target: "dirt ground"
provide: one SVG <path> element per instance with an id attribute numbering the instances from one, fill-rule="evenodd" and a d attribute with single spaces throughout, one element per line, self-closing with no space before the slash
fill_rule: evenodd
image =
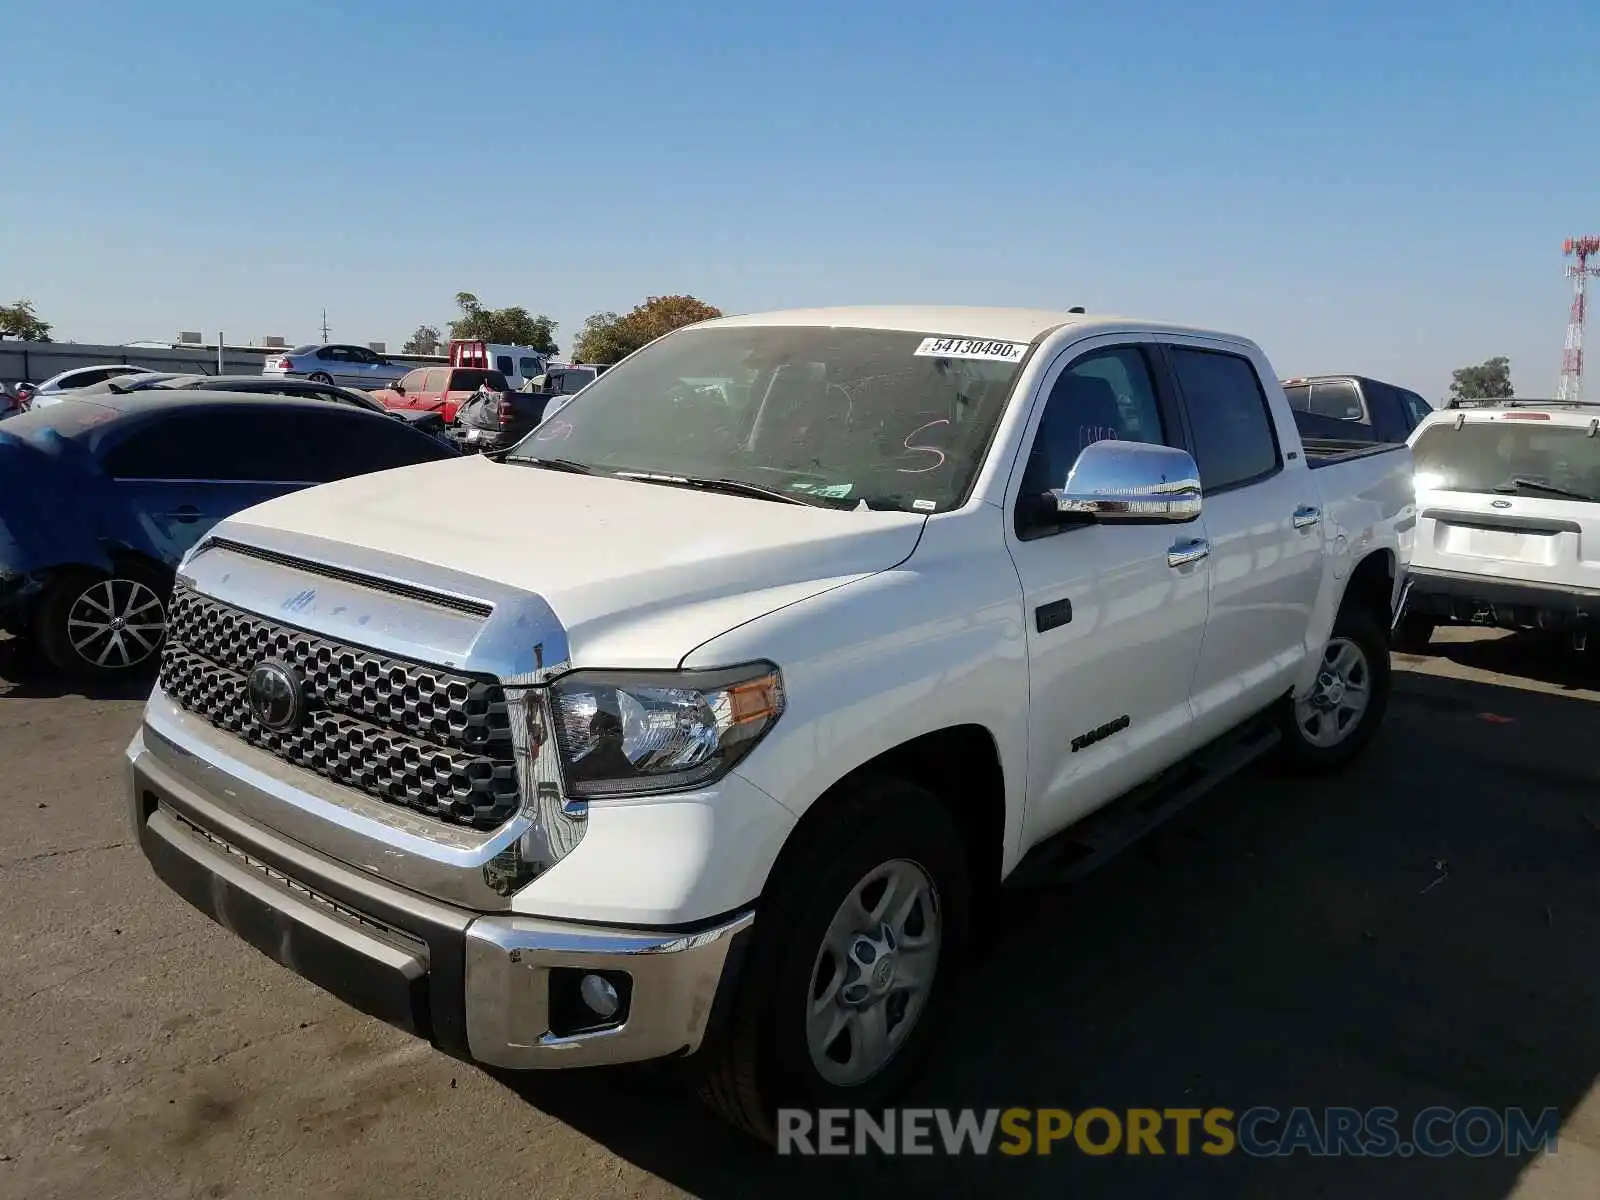
<path id="1" fill-rule="evenodd" d="M 1375 749 L 1342 779 L 1294 786 L 1254 771 L 1228 783 L 1095 875 L 1067 888 L 1010 898 L 992 929 L 993 956 L 965 980 L 962 1000 L 908 1103 L 975 1107 L 1394 1106 L 1558 1107 L 1564 1120 L 1558 1151 L 1541 1159 L 1090 1157 L 1070 1151 L 1026 1159 L 782 1160 L 723 1129 L 660 1069 L 526 1079 L 491 1077 L 349 1010 L 215 926 L 157 884 L 122 823 L 122 751 L 138 723 L 140 696 L 66 693 L 7 642 L 0 649 L 0 1197 L 118 1197 L 728 1197 L 1003 1194 L 1013 1197 L 1318 1197 L 1591 1200 L 1600 1193 L 1600 694 L 1585 688 L 1571 657 L 1515 637 L 1448 630 L 1425 658 L 1402 657 L 1390 722 Z"/>

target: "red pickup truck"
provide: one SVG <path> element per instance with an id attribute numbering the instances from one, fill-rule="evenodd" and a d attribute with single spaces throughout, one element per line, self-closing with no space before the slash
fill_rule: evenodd
<path id="1" fill-rule="evenodd" d="M 440 411 L 446 424 L 454 423 L 459 406 L 467 400 L 483 385 L 504 395 L 511 395 L 513 390 L 499 370 L 466 367 L 430 366 L 413 370 L 388 388 L 376 389 L 372 393 L 385 407 L 400 410 Z"/>

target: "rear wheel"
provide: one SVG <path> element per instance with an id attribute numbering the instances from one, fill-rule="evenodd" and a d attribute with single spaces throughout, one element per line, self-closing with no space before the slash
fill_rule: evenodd
<path id="1" fill-rule="evenodd" d="M 151 572 L 129 566 L 109 575 L 87 571 L 72 571 L 64 574 L 51 585 L 38 608 L 36 629 L 39 648 L 56 669 L 75 677 L 105 677 L 130 674 L 153 663 L 166 634 L 166 605 L 171 586 Z"/>
<path id="2" fill-rule="evenodd" d="M 308 377 L 309 381 L 321 384 L 332 384 L 332 378 L 327 372 L 315 372 Z"/>
<path id="3" fill-rule="evenodd" d="M 1286 698 L 1278 711 L 1277 722 L 1282 738 L 1278 751 L 1280 765 L 1299 774 L 1318 774 L 1337 770 L 1348 764 L 1370 742 L 1385 718 L 1391 680 L 1388 629 L 1370 610 L 1362 607 L 1346 607 L 1340 614 L 1322 654 L 1317 677 L 1309 694 L 1302 699 Z"/>
<path id="4" fill-rule="evenodd" d="M 728 1024 L 704 1047 L 697 1063 L 701 1096 L 720 1116 L 764 1141 L 774 1140 L 777 1108 L 880 1107 L 901 1087 L 921 1060 L 964 956 L 969 920 L 970 880 L 960 835 L 940 799 L 920 787 L 892 778 L 864 784 L 819 820 L 776 872 L 758 911 L 752 948 L 739 977 Z"/>

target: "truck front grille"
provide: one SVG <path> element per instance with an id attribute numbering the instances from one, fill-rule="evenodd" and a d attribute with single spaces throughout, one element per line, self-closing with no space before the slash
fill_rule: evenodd
<path id="1" fill-rule="evenodd" d="M 520 801 L 505 695 L 498 684 L 335 642 L 210 599 L 179 584 L 169 606 L 167 639 L 160 668 L 160 688 L 183 708 L 285 760 L 366 793 L 452 823 L 492 829 L 512 816 Z M 260 724 L 248 701 L 247 676 L 265 659 L 276 659 L 297 675 L 307 703 L 306 717 L 293 728 L 279 732 Z"/>

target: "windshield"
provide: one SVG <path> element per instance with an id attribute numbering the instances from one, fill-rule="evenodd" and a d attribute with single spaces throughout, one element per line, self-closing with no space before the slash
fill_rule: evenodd
<path id="1" fill-rule="evenodd" d="M 1417 489 L 1482 493 L 1523 491 L 1533 496 L 1541 485 L 1592 500 L 1600 499 L 1600 438 L 1589 436 L 1588 426 L 1559 426 L 1521 419 L 1469 422 L 1458 429 L 1451 423 L 1436 424 L 1419 435 L 1413 447 Z"/>
<path id="2" fill-rule="evenodd" d="M 978 341 L 917 332 L 806 327 L 734 326 L 683 330 L 668 336 L 605 372 L 513 449 L 507 460 L 558 459 L 600 472 L 641 472 L 696 479 L 732 480 L 781 492 L 812 503 L 931 512 L 955 508 L 967 497 L 1028 350 L 1022 343 Z"/>

